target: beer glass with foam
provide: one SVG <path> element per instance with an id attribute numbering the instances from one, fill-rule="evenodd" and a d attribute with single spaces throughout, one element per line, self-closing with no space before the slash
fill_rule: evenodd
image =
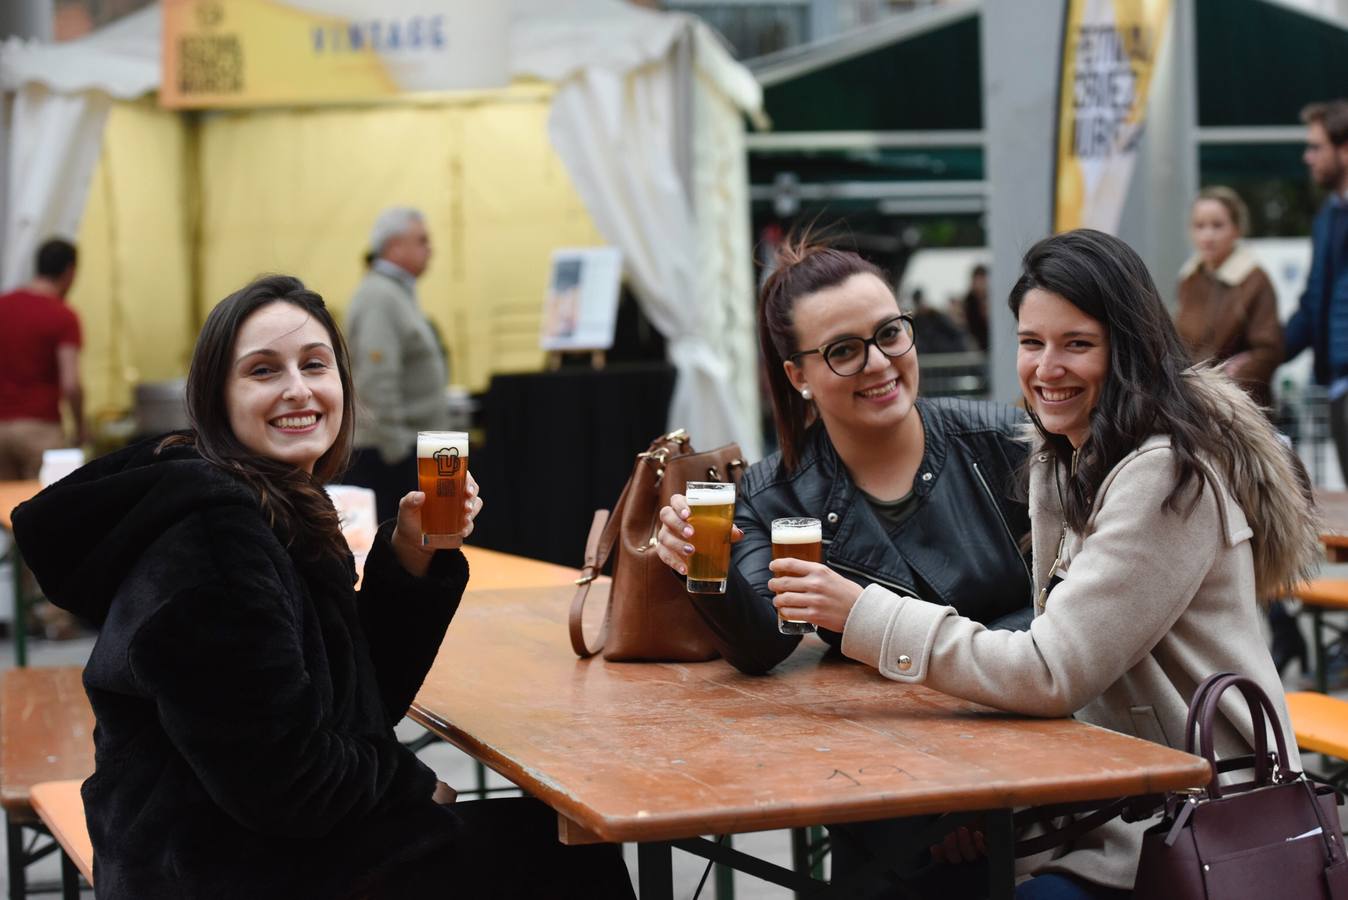
<path id="1" fill-rule="evenodd" d="M 423 431 L 418 433 L 417 453 L 418 487 L 426 495 L 422 511 L 422 546 L 439 547 L 456 545 L 466 525 L 467 477 L 469 458 L 468 434 L 464 432 Z"/>
<path id="2" fill-rule="evenodd" d="M 771 524 L 772 559 L 792 558 L 810 562 L 822 562 L 822 526 L 817 518 L 775 518 Z M 779 610 L 779 631 L 784 634 L 805 634 L 816 631 L 816 626 L 810 622 L 786 619 Z"/>
<path id="3" fill-rule="evenodd" d="M 725 592 L 728 575 L 730 554 L 730 541 L 735 502 L 735 485 L 726 483 L 690 481 L 686 483 L 686 498 L 690 512 L 688 523 L 695 531 L 690 541 L 695 550 L 688 561 L 687 590 L 691 593 L 720 594 Z"/>

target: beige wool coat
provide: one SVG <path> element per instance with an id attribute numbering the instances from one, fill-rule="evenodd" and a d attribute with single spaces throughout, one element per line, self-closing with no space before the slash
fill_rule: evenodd
<path id="1" fill-rule="evenodd" d="M 1026 632 L 993 631 L 957 615 L 954 609 L 899 595 L 875 585 L 865 588 L 844 626 L 842 651 L 896 681 L 915 683 L 1004 710 L 1038 716 L 1072 716 L 1084 722 L 1182 749 L 1188 704 L 1199 682 L 1214 672 L 1231 671 L 1252 677 L 1269 695 L 1283 720 L 1292 766 L 1299 767 L 1279 679 L 1261 631 L 1259 597 L 1314 568 L 1318 551 L 1314 516 L 1285 450 L 1255 404 L 1226 378 L 1210 370 L 1189 374 L 1234 451 L 1228 466 L 1207 461 L 1208 481 L 1192 510 L 1171 511 L 1164 506 L 1176 480 L 1169 437 L 1156 435 L 1119 462 L 1102 483 L 1084 532 L 1065 529 L 1056 481 L 1061 474 L 1052 454 L 1039 450 L 1031 457 L 1030 500 L 1036 592 L 1047 581 L 1062 540 L 1061 580 Z M 1127 824 L 1115 819 L 1064 850 L 1022 861 L 1022 872 L 1066 871 L 1102 885 L 1126 889 L 1133 885 L 1142 832 L 1150 823 Z M 1215 746 L 1220 757 L 1251 753 L 1253 729 L 1242 699 L 1229 692 L 1220 706 L 1225 720 Z"/>

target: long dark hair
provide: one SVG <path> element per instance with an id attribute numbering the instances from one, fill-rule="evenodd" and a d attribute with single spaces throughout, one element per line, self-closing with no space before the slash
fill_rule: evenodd
<path id="1" fill-rule="evenodd" d="M 775 424 L 784 467 L 787 472 L 794 471 L 798 463 L 805 432 L 816 416 L 812 404 L 802 398 L 785 374 L 784 361 L 799 350 L 793 315 L 795 302 L 808 294 L 840 285 L 856 274 L 871 274 L 885 282 L 885 277 L 878 267 L 853 252 L 833 247 L 805 236 L 787 236 L 776 252 L 775 267 L 763 284 L 758 307 L 759 340 L 772 400 Z"/>
<path id="2" fill-rule="evenodd" d="M 341 534 L 338 515 L 322 486 L 346 470 L 349 463 L 354 434 L 354 396 L 347 346 L 321 296 L 307 288 L 298 278 L 282 275 L 261 276 L 222 300 L 209 314 L 195 344 L 187 381 L 186 400 L 191 431 L 169 437 L 159 446 L 192 445 L 202 457 L 251 486 L 274 531 L 289 548 L 297 546 L 315 555 L 347 553 L 347 546 Z M 343 391 L 342 423 L 333 445 L 316 462 L 312 475 L 297 467 L 257 455 L 240 442 L 230 426 L 225 392 L 233 364 L 237 335 L 244 322 L 257 310 L 273 302 L 287 302 L 305 311 L 324 327 L 331 341 Z"/>
<path id="3" fill-rule="evenodd" d="M 1081 229 L 1040 240 L 1024 256 L 1022 274 L 1009 295 L 1009 306 L 1016 317 L 1028 291 L 1037 289 L 1056 294 L 1103 324 L 1109 340 L 1109 370 L 1089 422 L 1088 434 L 1072 467 L 1073 447 L 1065 436 L 1047 432 L 1031 410 L 1031 417 L 1048 447 L 1068 473 L 1063 500 L 1066 523 L 1074 530 L 1083 531 L 1103 478 L 1126 456 L 1154 434 L 1169 434 L 1176 465 L 1176 482 L 1165 506 L 1179 512 L 1185 488 L 1194 487 L 1186 512 L 1196 503 L 1209 476 L 1197 457 L 1203 452 L 1221 460 L 1228 456 L 1210 425 L 1213 416 L 1183 374 L 1192 365 L 1147 269 L 1140 257 L 1123 241 L 1099 231 Z"/>

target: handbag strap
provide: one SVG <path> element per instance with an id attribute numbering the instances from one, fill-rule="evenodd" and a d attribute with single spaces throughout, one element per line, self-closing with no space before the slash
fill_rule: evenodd
<path id="1" fill-rule="evenodd" d="M 609 627 L 610 611 L 607 605 L 598 639 L 592 648 L 587 644 L 583 631 L 583 611 L 592 583 L 598 576 L 613 546 L 614 536 L 608 524 L 619 521 L 618 515 L 610 516 L 609 510 L 600 509 L 595 512 L 587 539 L 582 576 L 576 580 L 577 591 L 573 598 L 569 612 L 568 625 L 571 644 L 574 651 L 580 658 L 587 658 L 601 651 L 607 639 Z M 623 503 L 620 497 L 619 506 Z"/>

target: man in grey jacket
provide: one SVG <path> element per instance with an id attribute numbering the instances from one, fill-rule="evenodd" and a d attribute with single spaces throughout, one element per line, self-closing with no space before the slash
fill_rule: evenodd
<path id="1" fill-rule="evenodd" d="M 374 489 L 380 521 L 395 517 L 400 497 L 416 486 L 416 432 L 445 429 L 449 421 L 445 393 L 448 377 L 445 355 L 434 327 L 420 308 L 415 293 L 416 282 L 426 268 L 432 253 L 423 215 L 413 208 L 393 207 L 381 213 L 372 227 L 369 244 L 372 261 L 369 271 L 356 290 L 346 316 L 346 337 L 350 348 L 357 403 L 357 423 L 352 466 L 344 481 Z"/>

